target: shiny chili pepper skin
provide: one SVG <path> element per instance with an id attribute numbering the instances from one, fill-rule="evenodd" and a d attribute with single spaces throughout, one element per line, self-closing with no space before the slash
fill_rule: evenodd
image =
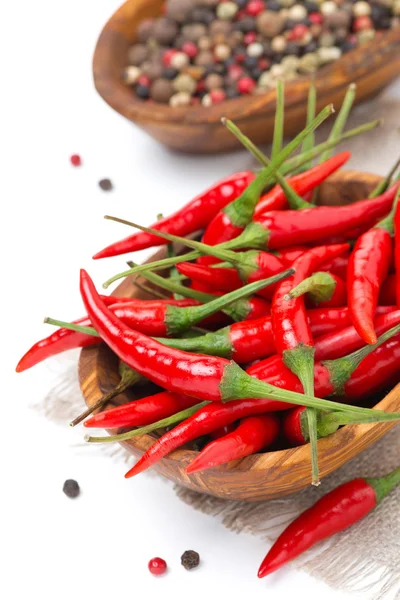
<path id="1" fill-rule="evenodd" d="M 229 291 L 242 287 L 244 283 L 250 283 L 268 278 L 284 270 L 285 266 L 284 262 L 276 256 L 267 252 L 259 251 L 250 251 L 246 257 L 246 263 L 233 269 L 229 268 L 224 268 L 212 267 L 203 264 L 181 263 L 176 266 L 179 272 L 192 279 L 210 286 L 214 284 L 215 289 L 219 289 Z M 271 299 L 273 292 L 275 286 L 270 286 L 264 290 L 259 290 L 258 295 Z"/>
<path id="2" fill-rule="evenodd" d="M 396 304 L 396 298 L 397 278 L 396 274 L 389 274 L 383 283 L 380 290 L 379 297 L 379 304 L 384 305 L 391 305 Z"/>
<path id="3" fill-rule="evenodd" d="M 345 280 L 347 279 L 347 273 L 349 254 L 346 253 L 323 265 L 321 265 L 320 270 L 329 272 Z M 277 255 L 283 262 L 285 267 L 292 266 L 293 262 L 311 248 L 304 246 L 291 246 L 293 247 L 282 248 L 277 251 Z M 343 240 L 337 243 L 346 243 L 348 240 Z"/>
<path id="4" fill-rule="evenodd" d="M 169 348 L 146 336 L 125 326 L 104 304 L 101 300 L 92 281 L 86 271 L 81 270 L 80 290 L 88 315 L 94 327 L 110 348 L 129 366 L 163 388 L 176 393 L 183 393 L 197 398 L 200 392 L 202 400 L 221 401 L 221 395 L 220 384 L 226 368 L 230 364 L 228 360 L 209 356 L 196 355 Z"/>
<path id="5" fill-rule="evenodd" d="M 346 151 L 336 155 L 322 163 L 315 166 L 310 169 L 288 179 L 288 183 L 298 195 L 303 196 L 317 187 L 329 176 L 341 167 L 351 156 L 350 152 Z M 257 216 L 263 214 L 271 210 L 276 210 L 288 207 L 287 200 L 284 192 L 280 186 L 276 185 L 273 189 L 262 197 L 256 207 L 254 215 Z"/>
<path id="6" fill-rule="evenodd" d="M 261 318 L 233 324 L 217 331 L 196 338 L 174 339 L 158 339 L 165 344 L 186 351 L 217 355 L 232 359 L 239 364 L 249 363 L 276 353 L 276 349 L 272 329 L 271 316 L 261 317 Z M 338 309 L 312 309 L 307 312 L 307 316 L 313 337 L 326 336 L 324 343 L 327 347 L 331 347 L 329 335 L 351 324 L 349 310 L 345 307 Z M 383 314 L 393 311 L 395 307 L 378 307 L 377 314 Z M 335 335 L 333 347 L 337 347 L 339 341 Z M 323 359 L 323 345 L 317 357 Z M 315 342 L 317 349 L 319 345 L 318 338 Z M 354 330 L 356 338 L 360 339 Z"/>
<path id="7" fill-rule="evenodd" d="M 133 402 L 104 411 L 97 414 L 88 419 L 84 424 L 86 428 L 104 428 L 108 429 L 119 428 L 127 428 L 144 426 L 168 417 L 196 404 L 197 400 L 181 394 L 166 392 L 162 392 L 152 396 L 139 399 Z"/>
<path id="8" fill-rule="evenodd" d="M 275 292 L 272 304 L 272 321 L 277 351 L 281 356 L 288 351 L 306 346 L 313 347 L 313 340 L 304 305 L 304 299 L 301 297 L 287 300 L 286 296 L 291 290 L 314 271 L 322 264 L 340 255 L 348 249 L 348 244 L 316 247 L 298 258 L 293 265 L 295 269 L 295 273 L 285 281 L 281 282 Z"/>
<path id="9" fill-rule="evenodd" d="M 126 325 L 138 327 L 142 333 L 150 335 L 165 335 L 166 329 L 164 321 L 166 307 L 170 305 L 180 307 L 186 307 L 200 305 L 197 301 L 190 299 L 176 300 L 172 299 L 143 301 L 128 299 L 121 300 L 117 297 L 100 296 L 106 305 L 110 305 L 110 297 L 114 303 L 109 307 Z M 76 348 L 80 348 L 99 343 L 99 338 L 64 328 L 60 328 L 50 335 L 33 345 L 20 360 L 16 368 L 16 372 L 22 372 L 36 365 L 46 359 L 68 350 Z M 89 317 L 83 317 L 73 322 L 83 326 L 90 327 L 91 323 Z"/>
<path id="10" fill-rule="evenodd" d="M 292 405 L 268 399 L 257 399 L 231 401 L 227 404 L 219 403 L 212 403 L 198 410 L 195 414 L 176 426 L 151 446 L 136 464 L 125 475 L 126 479 L 132 477 L 146 469 L 180 446 L 199 437 L 206 435 L 219 428 L 230 424 L 242 418 L 266 412 L 280 411 L 291 407 Z"/>
<path id="11" fill-rule="evenodd" d="M 232 460 L 237 460 L 258 452 L 274 443 L 278 436 L 280 428 L 278 418 L 273 414 L 267 414 L 258 416 L 248 417 L 242 420 L 238 427 L 232 432 L 208 444 L 185 469 L 186 473 L 190 474 L 199 471 L 205 470 L 228 462 Z"/>
<path id="12" fill-rule="evenodd" d="M 359 335 L 354 327 L 352 325 L 320 337 L 315 340 L 315 360 L 330 360 L 342 357 L 362 347 L 365 342 Z M 383 314 L 379 314 L 381 309 L 375 314 L 379 315 L 374 318 L 374 328 L 377 336 L 400 323 L 400 310 L 396 310 L 395 307 L 381 307 L 384 309 L 393 309 Z"/>
<path id="13" fill-rule="evenodd" d="M 350 152 L 343 152 L 323 163 L 314 167 L 310 170 L 288 179 L 289 184 L 300 196 L 315 188 L 331 174 L 346 162 L 350 156 Z M 233 224 L 229 216 L 222 209 L 208 225 L 203 237 L 203 242 L 210 245 L 216 245 L 232 239 L 240 234 L 244 229 Z M 267 211 L 276 210 L 280 210 L 287 207 L 287 200 L 284 192 L 281 187 L 277 185 L 269 192 L 261 198 L 255 209 L 255 215 L 262 215 Z M 213 261 L 202 260 L 201 262 L 208 264 Z"/>
<path id="14" fill-rule="evenodd" d="M 348 273 L 348 291 L 349 307 L 354 326 L 359 334 L 366 343 L 372 344 L 376 343 L 377 337 L 374 329 L 373 320 L 378 300 L 380 287 L 387 276 L 392 254 L 392 242 L 390 233 L 385 228 L 375 227 L 364 234 L 358 239 L 349 260 Z"/>
<path id="15" fill-rule="evenodd" d="M 367 515 L 400 481 L 400 468 L 385 477 L 377 479 L 358 478 L 341 485 L 325 495 L 289 525 L 278 538 L 264 559 L 258 571 L 258 578 L 267 576 L 312 547 L 317 543 L 328 538 L 337 533 L 344 530 Z"/>
<path id="16" fill-rule="evenodd" d="M 250 171 L 244 171 L 230 176 L 222 180 L 195 198 L 172 215 L 162 219 L 151 226 L 155 229 L 177 235 L 184 236 L 204 228 L 217 213 L 229 203 L 241 195 L 241 194 L 254 179 L 255 175 Z M 139 232 L 107 247 L 95 255 L 94 259 L 104 258 L 145 249 L 164 244 L 163 239 L 153 234 Z"/>
<path id="17" fill-rule="evenodd" d="M 362 200 L 346 206 L 318 206 L 314 208 L 297 211 L 272 211 L 255 219 L 250 226 L 252 235 L 256 232 L 260 239 L 264 234 L 265 247 L 271 250 L 290 245 L 296 245 L 324 240 L 329 236 L 345 233 L 356 226 L 369 222 L 373 218 L 383 217 L 390 209 L 399 185 L 397 184 L 378 197 L 373 199 Z M 251 238 L 250 231 L 244 231 L 242 240 Z M 255 229 L 255 224 L 259 225 Z"/>
<path id="18" fill-rule="evenodd" d="M 396 304 L 400 309 L 400 200 L 397 204 L 396 208 L 393 222 L 394 228 L 394 262 L 395 272 L 397 276 L 396 279 Z"/>

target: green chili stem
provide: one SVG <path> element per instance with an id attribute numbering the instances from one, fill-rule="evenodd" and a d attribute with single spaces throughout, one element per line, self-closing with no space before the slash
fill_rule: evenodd
<path id="1" fill-rule="evenodd" d="M 91 327 L 83 326 L 73 323 L 54 319 L 46 317 L 44 320 L 44 323 L 64 328 L 74 331 L 91 336 L 98 337 L 100 338 L 100 336 L 95 329 Z"/>
<path id="2" fill-rule="evenodd" d="M 316 106 L 316 90 L 315 81 L 313 77 L 310 84 L 308 95 L 307 110 L 307 119 L 306 123 L 309 124 L 315 118 Z M 302 147 L 302 152 L 307 152 L 312 150 L 314 146 L 315 142 L 315 136 L 314 132 L 310 132 L 304 141 Z M 313 165 L 312 160 L 306 163 L 303 167 L 305 171 L 306 170 L 312 168 Z"/>
<path id="3" fill-rule="evenodd" d="M 370 198 L 374 198 L 379 196 L 387 190 L 391 183 L 393 177 L 400 165 L 400 157 L 393 166 L 388 174 L 373 190 L 368 197 Z"/>
<path id="4" fill-rule="evenodd" d="M 243 145 L 247 149 L 251 152 L 256 159 L 262 164 L 267 165 L 271 164 L 270 159 L 260 151 L 254 143 L 246 136 L 239 129 L 232 121 L 226 120 L 224 123 L 227 127 Z M 284 178 L 278 169 L 275 173 L 275 178 L 285 193 L 289 204 L 292 209 L 310 208 L 310 204 L 306 202 L 301 198 Z"/>
<path id="5" fill-rule="evenodd" d="M 202 402 L 171 416 L 163 419 L 157 422 L 131 431 L 121 434 L 103 437 L 85 436 L 85 441 L 92 443 L 109 443 L 126 441 L 134 437 L 147 434 L 159 429 L 171 426 L 192 416 L 199 410 L 210 403 L 208 402 Z"/>
<path id="6" fill-rule="evenodd" d="M 276 106 L 273 137 L 271 155 L 273 161 L 281 151 L 283 142 L 284 126 L 284 80 L 278 80 L 276 90 Z"/>
<path id="7" fill-rule="evenodd" d="M 333 125 L 332 129 L 328 138 L 328 142 L 333 141 L 337 143 L 341 135 L 347 121 L 350 112 L 354 102 L 356 93 L 356 87 L 355 83 L 351 83 L 348 88 L 340 110 L 336 119 Z M 331 150 L 327 150 L 322 153 L 320 160 L 321 163 L 327 160 L 331 156 L 332 152 Z"/>

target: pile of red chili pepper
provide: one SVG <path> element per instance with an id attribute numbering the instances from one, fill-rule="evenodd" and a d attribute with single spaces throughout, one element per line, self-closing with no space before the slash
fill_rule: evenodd
<path id="1" fill-rule="evenodd" d="M 125 254 L 168 243 L 168 258 L 139 266 L 129 262 L 129 269 L 111 278 L 104 287 L 124 276 L 133 276 L 133 284 L 154 291 L 137 280 L 139 272 L 160 297 L 146 300 L 99 295 L 88 273 L 81 271 L 80 292 L 88 315 L 71 323 L 46 319 L 60 328 L 33 346 L 20 360 L 16 371 L 22 371 L 64 350 L 105 342 L 120 359 L 120 384 L 74 420 L 73 426 L 87 418 L 85 427 L 124 430 L 108 437 L 88 437 L 89 442 L 115 442 L 153 431 L 160 435 L 125 477 L 137 475 L 183 444 L 195 441 L 202 449 L 185 471 L 190 475 L 264 450 L 310 443 L 312 462 L 312 483 L 319 484 L 317 440 L 348 424 L 400 420 L 400 414 L 368 408 L 368 400 L 399 382 L 400 352 L 400 219 L 398 163 L 367 198 L 342 206 L 318 206 L 318 187 L 348 161 L 350 152 L 331 153 L 338 142 L 346 138 L 342 131 L 355 94 L 351 85 L 326 142 L 314 146 L 314 131 L 333 111 L 329 105 L 315 117 L 315 89 L 310 88 L 307 127 L 293 140 L 283 147 L 283 89 L 279 89 L 271 158 L 264 155 L 229 120 L 224 123 L 262 165 L 258 172 L 246 171 L 227 177 L 174 213 L 147 228 L 125 220 L 107 217 L 140 230 L 94 255 L 96 259 Z M 320 501 L 310 511 L 283 534 L 262 564 L 259 576 L 268 574 L 334 530 L 340 530 L 370 510 L 390 486 L 358 479 Z M 148 380 L 160 388 L 155 394 L 98 413 L 113 397 Z M 338 512 L 335 503 L 347 509 L 346 493 L 359 506 L 332 527 L 320 525 L 316 537 L 309 532 L 318 520 Z M 176 257 L 171 243 L 179 242 L 191 250 Z M 355 134 L 371 129 L 377 123 L 364 125 Z M 303 526 L 305 532 L 302 544 L 296 539 Z M 201 231 L 201 241 L 186 237 Z"/>

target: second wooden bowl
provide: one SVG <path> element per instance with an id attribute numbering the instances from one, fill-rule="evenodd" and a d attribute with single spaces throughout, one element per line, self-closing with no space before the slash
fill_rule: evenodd
<path id="1" fill-rule="evenodd" d="M 221 117 L 225 116 L 235 121 L 242 131 L 258 145 L 272 140 L 276 98 L 275 90 L 271 90 L 261 96 L 244 96 L 206 108 L 202 106 L 175 108 L 159 104 L 147 103 L 137 98 L 133 90 L 123 83 L 120 76 L 125 66 L 128 48 L 135 40 L 135 33 L 140 20 L 160 15 L 164 0 L 127 0 L 108 21 L 99 37 L 93 59 L 94 80 L 97 91 L 110 106 L 163 144 L 173 149 L 193 153 L 214 153 L 242 147 L 240 143 L 221 123 Z M 338 60 L 319 70 L 316 75 L 318 110 L 332 102 L 337 110 L 344 97 L 348 85 L 354 81 L 357 85 L 356 101 L 360 102 L 378 93 L 400 73 L 400 26 L 371 42 L 345 54 Z M 286 84 L 285 125 L 286 136 L 298 133 L 305 125 L 307 98 L 310 76 L 303 76 Z"/>
<path id="2" fill-rule="evenodd" d="M 257 454 L 229 464 L 187 476 L 184 470 L 197 454 L 194 450 L 184 448 L 174 451 L 155 465 L 156 471 L 174 482 L 197 491 L 228 499 L 251 501 L 259 501 L 287 495 L 310 485 L 311 462 L 309 445 L 285 450 Z M 384 435 L 395 423 L 386 423 L 345 426 L 334 434 L 318 441 L 320 471 L 322 478 L 332 472 Z M 82 349 L 79 362 L 79 376 L 82 393 L 88 406 L 92 405 L 105 393 L 117 384 L 119 380 L 116 357 L 104 344 Z M 323 204 L 342 204 L 365 198 L 381 178 L 377 176 L 353 171 L 343 171 L 334 175 L 321 186 L 319 200 Z M 151 445 L 156 438 L 152 435 L 145 435 L 126 442 L 122 445 L 135 457 L 140 457 Z M 377 408 L 391 412 L 400 411 L 400 386 L 399 385 L 377 404 Z M 117 289 L 115 293 L 120 296 L 147 297 L 134 286 L 131 278 L 127 278 Z M 118 403 L 129 401 L 128 395 L 122 395 L 117 399 Z"/>

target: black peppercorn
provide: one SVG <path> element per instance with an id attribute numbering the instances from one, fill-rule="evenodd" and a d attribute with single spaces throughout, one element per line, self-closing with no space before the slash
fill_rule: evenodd
<path id="1" fill-rule="evenodd" d="M 149 87 L 142 85 L 138 84 L 135 89 L 136 93 L 137 96 L 143 99 L 148 99 L 150 94 L 149 89 Z"/>
<path id="2" fill-rule="evenodd" d="M 179 71 L 171 67 L 168 67 L 163 69 L 161 74 L 162 78 L 166 79 L 171 80 L 175 79 L 178 75 L 179 73 Z"/>
<path id="3" fill-rule="evenodd" d="M 187 22 L 194 23 L 200 23 L 206 25 L 210 24 L 214 20 L 215 16 L 213 12 L 207 8 L 197 7 L 192 10 L 190 14 Z"/>
<path id="4" fill-rule="evenodd" d="M 304 8 L 306 9 L 308 13 L 312 13 L 319 12 L 319 5 L 315 2 L 309 1 L 305 1 L 304 4 Z"/>
<path id="5" fill-rule="evenodd" d="M 288 42 L 285 49 L 283 54 L 286 56 L 291 55 L 295 56 L 299 56 L 300 54 L 300 46 L 294 42 Z"/>
<path id="6" fill-rule="evenodd" d="M 113 186 L 111 180 L 107 178 L 106 178 L 99 181 L 99 187 L 104 191 L 109 191 L 113 189 Z"/>
<path id="7" fill-rule="evenodd" d="M 189 551 L 185 551 L 181 557 L 181 563 L 187 571 L 197 567 L 198 566 L 200 562 L 200 558 L 199 554 L 195 551 L 191 550 L 187 550 Z"/>
<path id="8" fill-rule="evenodd" d="M 246 69 L 250 70 L 258 66 L 258 58 L 248 56 L 244 59 L 243 64 L 243 65 Z"/>
<path id="9" fill-rule="evenodd" d="M 71 479 L 67 479 L 69 480 L 66 480 L 63 486 L 63 492 L 70 498 L 76 498 L 80 493 L 80 489 L 78 484 L 75 480 Z"/>
<path id="10" fill-rule="evenodd" d="M 282 6 L 279 1 L 271 0 L 272 1 L 268 2 L 268 9 L 269 11 L 278 12 L 282 9 Z"/>
<path id="11" fill-rule="evenodd" d="M 256 31 L 256 22 L 254 18 L 250 17 L 247 17 L 242 20 L 235 23 L 234 24 L 234 30 L 244 32 L 242 33 L 247 33 L 251 32 Z"/>
<path id="12" fill-rule="evenodd" d="M 235 4 L 238 6 L 239 10 L 243 9 L 247 6 L 248 0 L 234 0 Z"/>
<path id="13" fill-rule="evenodd" d="M 226 91 L 226 98 L 231 99 L 241 96 L 237 88 L 228 88 Z"/>

